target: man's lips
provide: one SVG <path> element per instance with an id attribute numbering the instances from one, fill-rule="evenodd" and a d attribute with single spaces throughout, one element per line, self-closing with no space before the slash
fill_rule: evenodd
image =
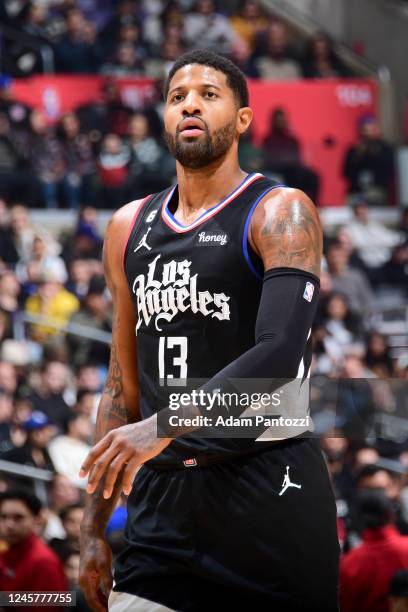
<path id="1" fill-rule="evenodd" d="M 183 121 L 179 127 L 178 131 L 183 134 L 187 136 L 195 136 L 201 134 L 204 130 L 203 124 L 200 120 L 196 119 L 187 119 Z"/>

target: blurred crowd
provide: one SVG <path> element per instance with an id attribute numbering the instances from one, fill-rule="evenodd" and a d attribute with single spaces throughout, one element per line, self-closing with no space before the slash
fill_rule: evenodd
<path id="1" fill-rule="evenodd" d="M 76 111 L 65 114 L 56 125 L 50 125 L 41 109 L 31 109 L 12 99 L 7 78 L 0 82 L 0 197 L 10 203 L 21 202 L 30 207 L 55 209 L 60 208 L 78 209 L 83 205 L 90 205 L 97 208 L 116 209 L 126 202 L 166 188 L 175 180 L 175 161 L 170 155 L 163 138 L 161 97 L 158 89 L 156 102 L 139 110 L 131 109 L 121 97 L 117 83 L 109 78 L 105 83 L 100 101 L 80 106 Z M 266 135 L 261 143 L 255 144 L 251 129 L 242 137 L 240 145 L 240 164 L 246 170 L 260 172 L 283 183 L 303 190 L 319 206 L 320 177 L 318 172 L 307 165 L 304 161 L 300 142 L 292 128 L 290 118 L 284 107 L 277 107 L 272 110 Z M 348 197 L 361 193 L 373 206 L 396 203 L 394 148 L 383 139 L 377 119 L 372 115 L 363 115 L 358 124 L 358 140 L 345 154 L 342 172 L 348 186 Z"/>
<path id="2" fill-rule="evenodd" d="M 221 3 L 214 0 L 92 0 L 5 0 L 0 11 L 0 19 L 9 26 L 24 33 L 24 37 L 6 46 L 3 62 L 3 71 L 14 76 L 26 76 L 43 70 L 43 59 L 38 49 L 39 41 L 52 50 L 56 73 L 90 74 L 99 73 L 120 76 L 146 75 L 162 78 L 176 58 L 184 52 L 199 46 L 227 55 L 237 63 L 247 75 L 254 78 L 275 79 L 317 78 L 353 76 L 337 56 L 329 37 L 322 33 L 317 34 L 304 46 L 300 45 L 296 36 L 281 22 L 262 10 L 258 0 L 230 0 Z M 36 42 L 34 50 L 29 43 Z"/>
<path id="3" fill-rule="evenodd" d="M 78 524 L 83 511 L 84 484 L 78 477 L 79 466 L 90 448 L 98 401 L 106 378 L 112 322 L 111 299 L 104 281 L 101 259 L 102 237 L 96 208 L 86 207 L 80 210 L 75 227 L 65 228 L 58 237 L 34 222 L 28 209 L 21 205 L 8 206 L 0 201 L 0 459 L 49 471 L 50 476 L 42 509 L 33 511 L 33 530 L 57 555 L 62 576 L 75 590 L 78 586 Z M 344 555 L 344 610 L 388 610 L 384 607 L 351 606 L 355 599 L 355 552 L 372 541 L 380 547 L 397 539 L 404 550 L 381 565 L 381 578 L 374 587 L 368 567 L 372 561 L 373 551 L 361 562 L 370 578 L 364 587 L 363 568 L 359 585 L 363 592 L 362 601 L 378 598 L 388 602 L 388 588 L 392 573 L 408 565 L 408 449 L 406 423 L 407 404 L 408 352 L 395 349 L 381 329 L 374 303 L 384 291 L 405 308 L 408 285 L 408 216 L 405 211 L 396 230 L 387 229 L 373 218 L 370 206 L 361 195 L 353 203 L 351 220 L 325 238 L 325 255 L 322 275 L 320 304 L 313 331 L 315 352 L 312 370 L 312 414 L 327 458 L 337 498 L 339 537 Z M 30 495 L 38 492 L 33 479 L 0 471 L 0 488 L 6 496 L 7 503 L 0 500 L 0 534 L 12 548 L 14 544 L 6 529 L 20 531 L 19 526 L 3 517 L 3 508 L 17 505 L 20 513 L 31 513 L 32 500 L 8 499 L 16 486 Z M 119 550 L 126 512 L 123 498 L 108 529 L 113 550 Z M 394 422 L 391 433 L 376 430 L 375 405 Z M 12 583 L 2 582 L 1 565 L 11 561 L 0 552 L 0 586 L 6 591 Z M 369 520 L 379 532 L 375 537 L 367 526 Z M 23 581 L 27 590 L 40 585 Z M 339 377 L 344 384 L 337 388 Z"/>
<path id="4" fill-rule="evenodd" d="M 169 156 L 163 139 L 161 119 L 162 111 L 161 84 L 173 63 L 183 52 L 198 47 L 210 48 L 229 57 L 251 78 L 282 81 L 303 78 L 325 78 L 353 76 L 334 51 L 334 46 L 326 34 L 318 32 L 306 43 L 282 21 L 265 12 L 257 0 L 230 1 L 217 4 L 212 0 L 123 0 L 119 2 L 87 0 L 12 1 L 0 5 L 0 21 L 13 31 L 23 35 L 15 40 L 4 31 L 1 45 L 1 72 L 6 76 L 0 77 L 0 197 L 10 201 L 20 201 L 31 207 L 61 207 L 78 209 L 83 204 L 104 208 L 116 208 L 124 202 L 163 188 L 172 182 L 175 174 L 174 160 Z M 78 108 L 62 117 L 56 125 L 51 125 L 42 110 L 31 109 L 11 98 L 10 77 L 28 76 L 43 71 L 40 42 L 52 50 L 56 72 L 67 74 L 103 74 L 105 81 L 101 100 Z M 247 170 L 254 169 L 303 190 L 319 205 L 320 174 L 305 163 L 299 140 L 293 129 L 285 108 L 274 108 L 271 114 L 269 128 L 263 142 L 255 144 L 249 132 L 241 146 L 242 165 Z M 358 127 L 359 139 L 346 153 L 341 170 L 350 194 L 363 192 L 372 204 L 384 205 L 396 202 L 394 150 L 382 137 L 378 122 L 374 116 L 363 116 Z M 141 103 L 137 109 L 122 97 L 115 78 L 128 76 L 147 76 L 156 80 L 156 95 L 147 108 Z"/>

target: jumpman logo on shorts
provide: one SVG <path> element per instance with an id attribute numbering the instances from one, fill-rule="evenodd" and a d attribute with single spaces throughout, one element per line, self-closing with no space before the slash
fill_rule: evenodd
<path id="1" fill-rule="evenodd" d="M 299 484 L 292 483 L 290 480 L 289 473 L 289 466 L 286 466 L 286 472 L 282 485 L 282 489 L 278 496 L 282 496 L 289 487 L 294 487 L 300 489 L 303 487 Z"/>
<path id="2" fill-rule="evenodd" d="M 151 227 L 149 227 L 147 231 L 143 236 L 138 245 L 134 250 L 134 252 L 135 252 L 142 247 L 144 247 L 148 249 L 149 250 L 151 250 L 151 247 L 147 244 L 147 240 L 146 240 L 148 235 L 151 230 Z"/>

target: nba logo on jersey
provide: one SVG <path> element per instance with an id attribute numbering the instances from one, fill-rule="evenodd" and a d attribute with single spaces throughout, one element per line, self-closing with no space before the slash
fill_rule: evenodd
<path id="1" fill-rule="evenodd" d="M 304 290 L 303 297 L 306 301 L 311 302 L 313 297 L 314 289 L 314 285 L 310 282 L 306 282 L 305 288 Z"/>
<path id="2" fill-rule="evenodd" d="M 183 460 L 183 463 L 185 467 L 192 467 L 197 466 L 197 460 L 194 458 L 189 459 Z"/>

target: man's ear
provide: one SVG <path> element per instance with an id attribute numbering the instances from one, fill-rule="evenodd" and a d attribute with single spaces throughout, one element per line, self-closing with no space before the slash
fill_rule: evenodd
<path id="1" fill-rule="evenodd" d="M 238 110 L 237 125 L 237 130 L 240 135 L 244 134 L 250 125 L 252 121 L 253 115 L 253 110 L 249 107 L 243 107 Z"/>

